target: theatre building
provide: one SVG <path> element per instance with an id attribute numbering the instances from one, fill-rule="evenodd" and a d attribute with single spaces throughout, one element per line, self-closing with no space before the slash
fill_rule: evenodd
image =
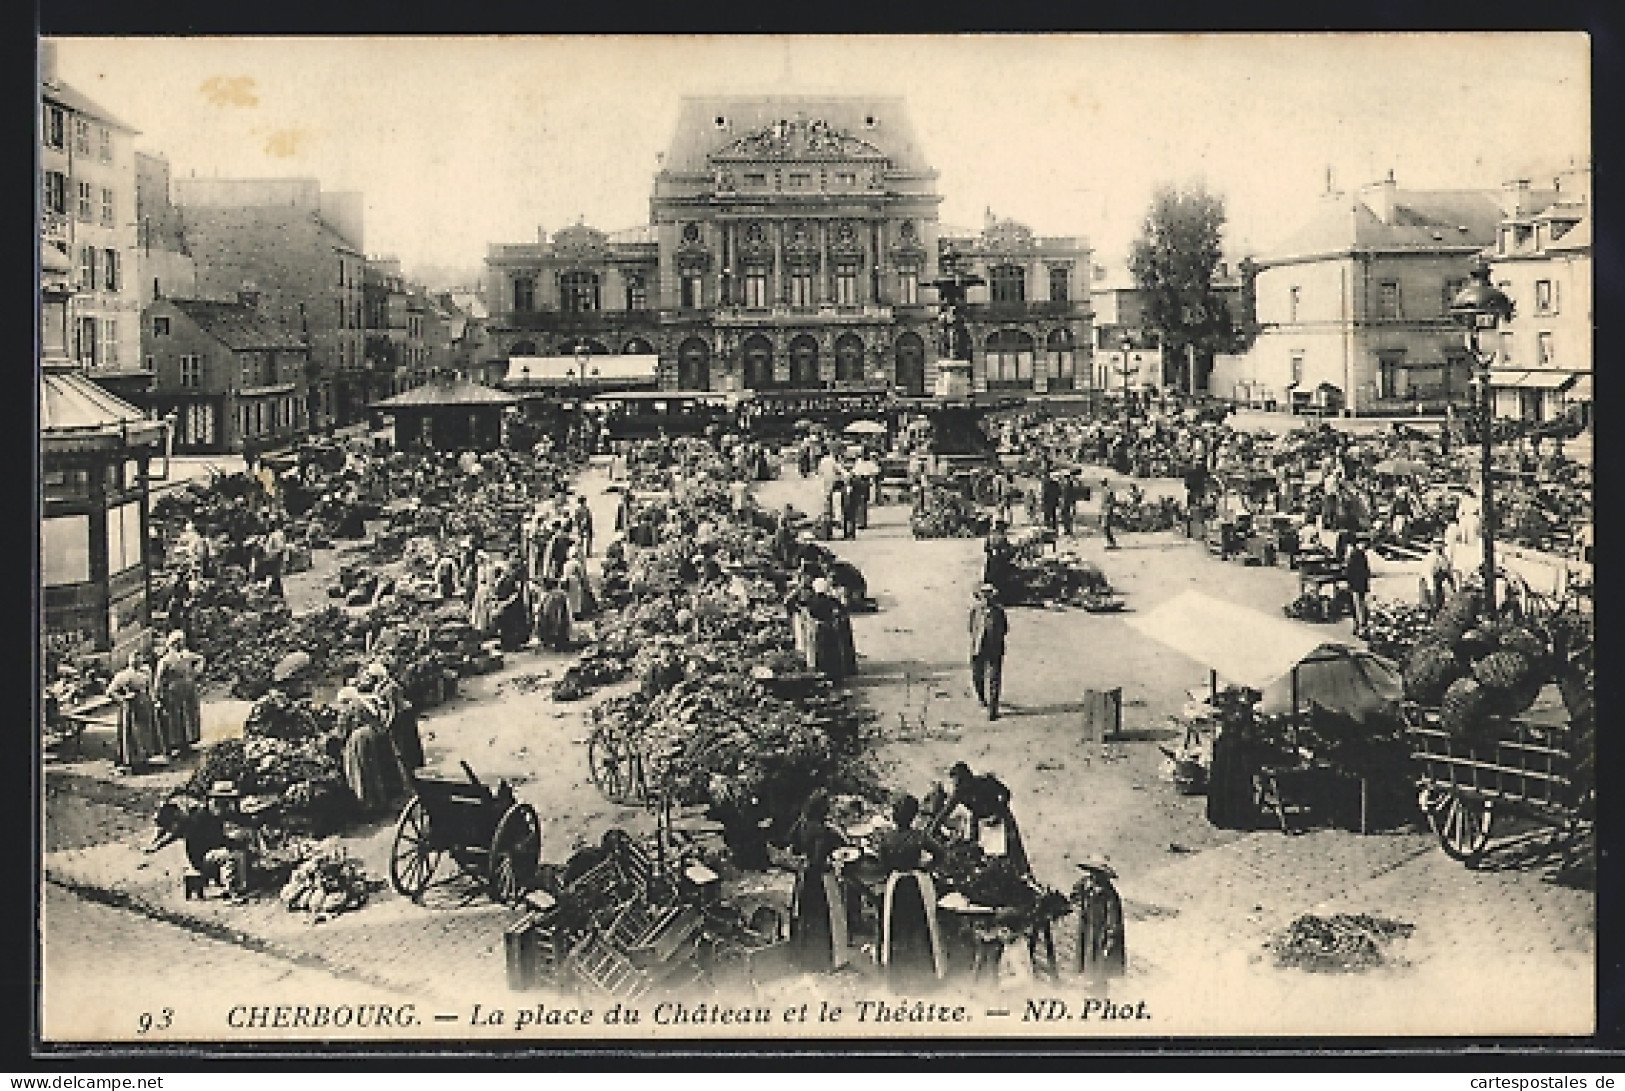
<path id="1" fill-rule="evenodd" d="M 932 387 L 939 349 L 936 292 L 925 284 L 937 276 L 945 249 L 987 282 L 972 291 L 967 310 L 977 387 L 1039 395 L 1087 384 L 1090 250 L 1085 239 L 1037 237 L 1023 225 L 990 216 L 980 232 L 953 231 L 938 224 L 937 175 L 918 144 L 902 98 L 862 96 L 686 97 L 674 135 L 653 181 L 650 224 L 608 233 L 579 223 L 529 243 L 492 245 L 487 256 L 490 350 L 499 357 L 571 357 L 579 353 L 656 355 L 661 388 L 690 390 L 887 390 L 920 396 Z"/>

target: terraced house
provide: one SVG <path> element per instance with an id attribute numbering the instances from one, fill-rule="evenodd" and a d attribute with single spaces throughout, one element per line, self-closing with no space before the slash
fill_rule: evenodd
<path id="1" fill-rule="evenodd" d="M 1088 377 L 1090 249 L 1082 238 L 1040 238 L 1024 225 L 990 216 L 981 231 L 956 231 L 938 224 L 937 173 L 925 159 L 901 97 L 826 96 L 687 97 L 652 190 L 650 223 L 609 233 L 579 223 L 528 243 L 492 245 L 486 258 L 490 353 L 496 357 L 569 356 L 577 352 L 658 355 L 658 385 L 681 390 L 888 389 L 917 396 L 932 387 L 938 350 L 937 299 L 929 287 L 947 250 L 987 282 L 971 294 L 968 310 L 977 387 L 1040 394 L 1082 386 Z"/>

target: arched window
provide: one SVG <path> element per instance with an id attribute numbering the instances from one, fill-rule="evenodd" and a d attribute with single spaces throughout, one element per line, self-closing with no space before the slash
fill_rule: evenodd
<path id="1" fill-rule="evenodd" d="M 710 385 L 709 379 L 710 347 L 703 338 L 694 337 L 686 340 L 680 346 L 678 356 L 678 372 L 679 388 L 687 390 L 708 390 Z"/>
<path id="2" fill-rule="evenodd" d="M 1033 381 L 1034 341 L 1025 331 L 1007 329 L 994 332 L 985 342 L 986 352 L 985 368 L 989 388 L 1032 388 Z"/>
<path id="3" fill-rule="evenodd" d="M 803 334 L 792 340 L 789 347 L 791 369 L 790 386 L 802 388 L 816 387 L 820 385 L 819 372 L 819 351 L 816 339 L 809 335 Z"/>
<path id="4" fill-rule="evenodd" d="M 575 271 L 560 275 L 561 309 L 567 313 L 580 313 L 600 310 L 599 276 L 593 271 Z"/>
<path id="5" fill-rule="evenodd" d="M 771 340 L 759 334 L 748 338 L 742 347 L 744 367 L 744 384 L 749 389 L 764 389 L 773 386 L 773 348 Z"/>
<path id="6" fill-rule="evenodd" d="M 990 301 L 997 303 L 1018 303 L 1025 301 L 1025 287 L 1026 271 L 1020 265 L 1004 264 L 991 267 L 989 273 Z"/>
<path id="7" fill-rule="evenodd" d="M 861 382 L 864 377 L 864 349 L 862 341 L 857 335 L 849 333 L 838 338 L 835 346 L 836 368 L 836 380 L 842 382 Z"/>
<path id="8" fill-rule="evenodd" d="M 530 312 L 535 310 L 535 280 L 531 277 L 515 277 L 512 283 L 513 291 L 512 298 L 514 312 Z"/>
<path id="9" fill-rule="evenodd" d="M 898 336 L 896 343 L 896 384 L 899 391 L 906 396 L 919 397 L 925 395 L 925 356 L 924 343 L 920 335 L 910 332 Z"/>
<path id="10" fill-rule="evenodd" d="M 653 354 L 655 350 L 649 342 L 642 338 L 632 338 L 623 345 L 622 354 L 627 355 L 646 355 Z"/>
<path id="11" fill-rule="evenodd" d="M 1052 331 L 1048 336 L 1046 342 L 1046 353 L 1048 360 L 1049 385 L 1053 388 L 1069 389 L 1074 387 L 1076 374 L 1074 341 L 1069 330 L 1063 328 Z"/>

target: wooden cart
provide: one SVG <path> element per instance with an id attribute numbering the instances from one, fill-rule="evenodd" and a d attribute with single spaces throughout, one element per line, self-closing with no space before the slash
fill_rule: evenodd
<path id="1" fill-rule="evenodd" d="M 1511 736 L 1473 744 L 1452 736 L 1442 728 L 1435 712 L 1407 704 L 1408 731 L 1418 767 L 1419 804 L 1446 854 L 1473 867 L 1488 848 L 1498 813 L 1519 812 L 1556 827 L 1566 867 L 1594 818 L 1594 790 L 1577 786 L 1572 775 L 1574 763 L 1569 729 L 1541 727 L 1521 720 L 1510 721 Z"/>
<path id="2" fill-rule="evenodd" d="M 493 899 L 504 904 L 515 902 L 535 884 L 541 859 L 542 831 L 536 812 L 529 804 L 519 802 L 505 781 L 494 791 L 479 781 L 467 762 L 462 762 L 467 781 L 449 780 L 416 774 L 410 780 L 415 794 L 400 814 L 390 855 L 390 878 L 395 891 L 417 900 L 423 895 L 444 857 L 449 855 L 464 874 L 486 884 Z"/>

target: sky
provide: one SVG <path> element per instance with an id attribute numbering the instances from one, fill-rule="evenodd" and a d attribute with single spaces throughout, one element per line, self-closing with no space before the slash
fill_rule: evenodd
<path id="1" fill-rule="evenodd" d="M 1558 167 L 1590 156 L 1590 75 L 1588 38 L 1578 33 L 1394 35 L 985 35 L 897 37 L 76 38 L 57 42 L 58 76 L 140 131 L 136 148 L 168 157 L 176 177 L 316 177 L 325 188 L 364 193 L 368 253 L 399 256 L 409 273 L 428 265 L 476 270 L 491 243 L 528 241 L 579 220 L 608 231 L 648 223 L 651 184 L 683 94 L 839 92 L 903 95 L 927 157 L 939 171 L 942 222 L 977 228 L 987 208 L 1046 234 L 1087 236 L 1101 264 L 1119 267 L 1157 186 L 1202 184 L 1228 203 L 1227 243 L 1235 253 L 1264 252 L 1302 224 L 1328 185 L 1349 189 L 1393 173 L 1402 188 L 1493 188 L 1520 176 L 1547 180 Z"/>

